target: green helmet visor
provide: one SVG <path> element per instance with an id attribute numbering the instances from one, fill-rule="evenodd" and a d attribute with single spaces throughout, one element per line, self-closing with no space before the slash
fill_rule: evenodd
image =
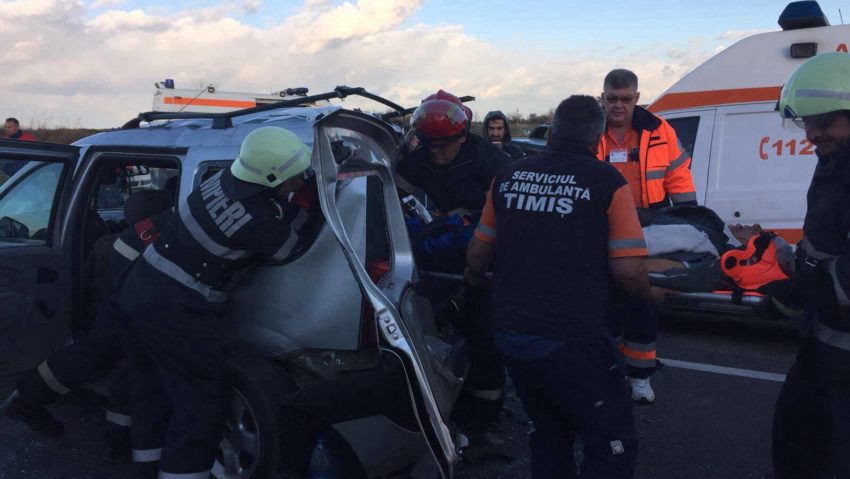
<path id="1" fill-rule="evenodd" d="M 277 127 L 260 127 L 248 134 L 243 141 L 239 155 L 232 164 L 230 170 L 236 179 L 270 188 L 274 188 L 288 179 L 301 173 L 310 167 L 312 152 L 293 132 Z"/>
<path id="2" fill-rule="evenodd" d="M 799 66 L 792 72 L 781 91 L 778 107 L 778 112 L 782 118 L 795 119 L 805 119 L 840 110 L 850 110 L 850 55 L 843 53 L 828 53 L 813 57 Z"/>

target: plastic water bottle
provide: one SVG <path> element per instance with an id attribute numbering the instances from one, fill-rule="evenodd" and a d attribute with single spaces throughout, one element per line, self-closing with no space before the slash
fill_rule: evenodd
<path id="1" fill-rule="evenodd" d="M 324 434 L 319 434 L 317 441 L 310 458 L 308 475 L 309 479 L 333 479 L 339 476 L 334 466 Z"/>

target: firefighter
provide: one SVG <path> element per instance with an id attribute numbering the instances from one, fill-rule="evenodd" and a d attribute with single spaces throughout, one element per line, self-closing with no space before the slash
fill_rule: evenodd
<path id="1" fill-rule="evenodd" d="M 441 90 L 425 99 L 412 115 L 411 123 L 420 147 L 404 152 L 397 171 L 403 180 L 423 190 L 433 202 L 439 216 L 436 222 L 444 226 L 454 225 L 456 229 L 443 233 L 452 239 L 434 267 L 444 271 L 461 274 L 465 264 L 465 250 L 484 205 L 487 190 L 493 177 L 510 162 L 510 158 L 496 146 L 479 136 L 469 133 L 469 119 L 461 103 L 455 96 Z M 465 293 L 463 317 L 456 327 L 467 339 L 470 346 L 471 368 L 464 395 L 457 409 L 460 426 L 476 443 L 487 446 L 501 442 L 495 431 L 502 403 L 505 374 L 501 356 L 493 343 L 489 322 L 488 303 L 483 290 L 469 287 Z M 446 308 L 438 301 L 453 294 L 434 282 L 423 285 L 425 294 L 435 302 L 435 310 L 440 311 Z"/>
<path id="2" fill-rule="evenodd" d="M 612 479 L 633 477 L 638 441 L 624 372 L 619 365 L 605 315 L 611 273 L 621 289 L 645 299 L 656 298 L 661 292 L 650 287 L 643 259 L 647 250 L 630 191 L 624 178 L 612 167 L 596 160 L 594 153 L 604 128 L 604 113 L 594 98 L 587 96 L 571 96 L 559 105 L 552 120 L 550 144 L 543 153 L 519 160 L 494 178 L 484 211 L 468 251 L 467 282 L 481 286 L 489 263 L 493 264 L 492 295 L 495 336 L 521 400 L 536 429 L 530 439 L 532 478 L 577 477 L 576 459 L 573 453 L 576 434 L 584 440 L 584 456 L 579 477 Z"/>
<path id="3" fill-rule="evenodd" d="M 480 136 L 469 134 L 469 119 L 458 98 L 441 90 L 424 100 L 412 115 L 411 122 L 418 147 L 405 151 L 397 168 L 398 173 L 404 181 L 425 191 L 441 214 L 449 215 L 455 212 L 479 214 L 483 206 L 486 191 L 493 176 L 510 162 L 510 158 L 497 147 Z"/>
<path id="4" fill-rule="evenodd" d="M 604 81 L 601 101 L 606 113 L 606 130 L 598 145 L 597 157 L 615 167 L 628 181 L 635 204 L 639 207 L 658 209 L 671 205 L 696 205 L 695 187 L 690 170 L 691 158 L 678 140 L 674 129 L 663 119 L 638 106 L 640 96 L 637 76 L 629 70 L 615 69 L 608 73 Z M 616 335 L 622 333 L 621 350 L 625 357 L 633 401 L 651 403 L 656 399 L 649 379 L 656 367 L 656 340 L 659 316 L 657 307 L 640 299 L 623 299 L 618 293 L 608 313 L 609 321 Z"/>
<path id="5" fill-rule="evenodd" d="M 156 232 L 154 224 L 162 226 L 173 205 L 173 195 L 163 190 L 143 190 L 129 197 L 124 207 L 124 218 L 130 226 L 116 238 L 112 235 L 100 238 L 93 248 L 92 280 L 90 287 L 93 299 L 104 298 L 95 305 L 95 319 L 86 335 L 55 352 L 35 369 L 24 374 L 17 382 L 17 389 L 2 405 L 4 415 L 24 422 L 34 431 L 52 436 L 63 435 L 64 425 L 47 411 L 46 406 L 78 387 L 101 378 L 114 369 L 124 355 L 121 346 L 124 331 L 122 314 L 117 305 L 122 273 L 141 252 Z M 111 378 L 109 388 L 109 403 L 107 408 L 106 453 L 105 458 L 111 462 L 122 462 L 129 457 L 129 438 L 130 414 L 128 374 L 125 368 L 119 366 Z"/>
<path id="6" fill-rule="evenodd" d="M 286 260 L 300 236 L 291 226 L 301 210 L 287 199 L 303 184 L 311 159 L 311 150 L 292 132 L 276 127 L 260 127 L 245 136 L 238 156 L 231 166 L 216 173 L 204 181 L 183 200 L 165 229 L 131 269 L 120 297 L 120 305 L 130 317 L 137 346 L 132 352 L 135 385 L 132 440 L 134 462 L 144 463 L 143 469 L 159 469 L 160 478 L 206 479 L 210 473 L 222 433 L 222 405 L 226 388 L 224 378 L 225 356 L 221 314 L 226 305 L 229 290 L 237 283 L 237 275 L 263 259 Z"/>
<path id="7" fill-rule="evenodd" d="M 773 427 L 773 465 L 777 479 L 823 477 L 850 478 L 850 298 L 850 153 L 850 56 L 843 53 L 828 53 L 808 59 L 790 75 L 781 92 L 778 109 L 781 116 L 803 128 L 807 139 L 815 146 L 818 160 L 807 196 L 807 209 L 803 229 L 804 236 L 797 248 L 797 270 L 791 279 L 770 283 L 759 290 L 770 296 L 774 305 L 786 314 L 803 318 L 804 334 L 795 362 L 790 369 L 776 404 Z"/>

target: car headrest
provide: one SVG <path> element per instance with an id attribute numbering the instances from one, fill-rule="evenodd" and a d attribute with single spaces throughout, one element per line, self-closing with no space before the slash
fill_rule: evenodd
<path id="1" fill-rule="evenodd" d="M 162 190 L 140 190 L 131 195 L 126 201 L 124 205 L 124 217 L 128 224 L 132 225 L 174 206 L 174 200 L 172 196 L 169 192 Z"/>

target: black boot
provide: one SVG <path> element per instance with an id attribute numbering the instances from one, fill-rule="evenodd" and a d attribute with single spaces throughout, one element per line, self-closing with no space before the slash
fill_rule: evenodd
<path id="1" fill-rule="evenodd" d="M 22 421 L 28 425 L 31 430 L 43 434 L 54 437 L 62 436 L 64 433 L 64 424 L 52 416 L 44 406 L 33 406 L 26 403 L 16 390 L 0 406 L 0 411 L 4 415 L 15 420 Z"/>
<path id="2" fill-rule="evenodd" d="M 128 427 L 122 427 L 108 426 L 104 433 L 105 453 L 103 457 L 106 462 L 117 464 L 125 464 L 131 462 L 130 431 Z"/>

